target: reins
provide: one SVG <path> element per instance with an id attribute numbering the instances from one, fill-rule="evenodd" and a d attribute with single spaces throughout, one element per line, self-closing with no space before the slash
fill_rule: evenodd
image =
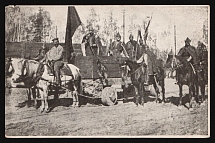
<path id="1" fill-rule="evenodd" d="M 132 75 L 137 72 L 141 67 L 142 69 L 142 64 L 141 66 L 137 68 L 134 72 L 130 73 L 130 75 Z"/>

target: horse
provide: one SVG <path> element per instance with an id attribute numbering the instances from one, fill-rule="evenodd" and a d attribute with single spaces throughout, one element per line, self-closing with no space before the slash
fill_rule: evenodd
<path id="1" fill-rule="evenodd" d="M 62 68 L 61 71 L 61 81 L 64 82 L 64 88 L 70 91 L 72 91 L 73 99 L 73 107 L 82 105 L 79 102 L 79 97 L 81 93 L 82 95 L 82 76 L 79 68 L 75 66 L 72 64 L 65 64 L 64 62 L 64 71 L 67 67 L 66 71 L 67 70 L 71 71 L 71 74 L 67 74 L 67 73 L 62 71 Z M 55 77 L 49 75 L 49 70 L 50 66 L 47 61 L 43 61 L 41 69 L 42 69 L 42 73 L 39 80 L 37 85 L 39 89 L 40 94 L 42 99 L 41 104 L 40 111 L 43 112 L 43 111 L 48 112 L 50 111 L 47 100 L 48 100 L 48 91 L 50 83 L 52 83 L 53 82 Z M 56 92 L 58 92 L 58 90 L 56 87 Z"/>
<path id="2" fill-rule="evenodd" d="M 192 105 L 194 101 L 195 97 L 194 98 L 196 91 L 195 93 L 197 85 L 197 80 L 195 72 L 193 65 L 189 62 L 188 62 L 182 57 L 176 55 L 175 57 L 176 67 L 177 78 L 176 76 L 177 80 L 178 78 L 179 94 L 180 98 L 179 102 L 179 106 L 183 105 L 182 104 L 182 89 L 183 85 L 187 85 L 189 88 L 189 109 L 192 108 Z"/>
<path id="3" fill-rule="evenodd" d="M 156 65 L 155 65 L 157 70 L 157 74 L 155 74 L 154 78 L 151 79 L 153 79 L 152 82 L 153 85 L 155 89 L 157 95 L 160 95 L 161 93 L 162 97 L 162 103 L 163 103 L 167 102 L 165 100 L 165 76 L 166 78 L 165 71 L 165 66 L 162 59 L 156 59 Z M 156 97 L 156 101 L 157 103 L 157 99 Z"/>
<path id="4" fill-rule="evenodd" d="M 202 104 L 205 100 L 205 87 L 208 83 L 208 52 L 205 45 L 204 44 L 200 42 L 197 47 L 197 53 L 199 60 L 198 66 L 200 67 L 200 74 L 202 78 L 203 79 L 199 79 L 198 77 L 198 84 L 200 88 L 202 99 L 201 97 L 201 102 Z M 196 93 L 198 97 L 198 100 L 200 96 L 199 95 L 199 90 L 195 91 L 198 93 Z"/>
<path id="5" fill-rule="evenodd" d="M 26 89 L 27 87 L 27 93 L 28 99 L 26 104 L 28 108 L 29 106 L 30 108 L 31 100 L 31 95 L 33 96 L 34 104 L 34 105 L 37 109 L 37 104 L 36 97 L 38 97 L 38 91 L 36 85 L 32 80 L 35 75 L 35 70 L 36 70 L 38 66 L 37 62 L 33 61 L 32 60 L 28 62 L 28 70 L 25 69 L 26 63 L 27 65 L 26 60 L 17 58 L 12 58 L 12 61 L 9 68 L 7 69 L 13 69 L 13 72 L 9 71 L 7 71 L 11 73 L 10 79 L 11 77 L 11 82 L 10 84 L 12 88 L 18 88 L 19 84 L 23 84 Z"/>
<path id="6" fill-rule="evenodd" d="M 46 63 L 43 67 L 42 65 L 42 74 L 38 81 L 36 83 L 33 79 L 37 76 L 38 73 L 37 73 L 39 65 L 39 62 L 33 60 L 29 60 L 23 59 L 17 62 L 18 67 L 17 73 L 12 76 L 12 84 L 17 83 L 24 82 L 25 86 L 26 84 L 28 88 L 31 88 L 32 86 L 36 87 L 39 95 L 40 95 L 41 99 L 41 105 L 40 109 L 42 113 L 45 109 L 46 112 L 49 112 L 51 108 L 50 109 L 47 102 L 48 98 L 48 93 L 50 86 L 50 84 L 48 83 L 52 82 L 54 77 L 53 76 L 49 76 L 47 66 L 47 64 Z M 67 76 L 65 76 L 61 78 L 65 83 L 65 85 L 68 85 L 68 89 L 71 91 L 74 91 L 75 94 L 73 94 L 73 105 L 71 106 L 76 106 L 76 104 L 79 104 L 78 98 L 78 94 L 80 94 L 82 89 L 80 88 L 82 83 L 81 82 L 81 74 L 79 69 L 73 65 L 68 63 L 69 71 L 70 69 L 73 75 Z M 34 97 L 35 103 L 36 104 L 37 104 L 36 100 Z M 29 89 L 29 94 L 31 93 Z M 20 72 L 19 74 L 18 72 L 19 70 Z"/>
<path id="7" fill-rule="evenodd" d="M 139 97 L 141 101 L 140 100 L 140 105 L 144 106 L 144 100 L 145 90 L 144 85 L 145 79 L 144 66 L 142 65 L 140 65 L 133 61 L 130 60 L 126 60 L 119 65 L 124 68 L 126 66 L 128 66 L 130 70 L 128 73 L 130 75 L 132 83 L 134 87 L 135 91 L 135 103 L 138 107 L 139 101 Z"/>

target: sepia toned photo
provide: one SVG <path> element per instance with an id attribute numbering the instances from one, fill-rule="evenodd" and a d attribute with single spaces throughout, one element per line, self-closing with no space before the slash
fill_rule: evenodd
<path id="1" fill-rule="evenodd" d="M 210 37 L 210 5 L 205 5 L 10 5 L 5 7 L 5 138 L 51 138 L 76 138 L 91 137 L 107 138 L 111 137 L 118 138 L 204 138 L 210 137 Z"/>

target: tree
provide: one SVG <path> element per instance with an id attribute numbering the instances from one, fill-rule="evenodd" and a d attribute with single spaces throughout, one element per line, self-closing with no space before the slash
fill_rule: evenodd
<path id="1" fill-rule="evenodd" d="M 18 42 L 23 41 L 33 41 L 36 32 L 35 31 L 35 27 L 40 28 L 41 28 L 41 23 L 39 22 L 38 21 L 41 21 L 41 18 L 37 21 L 39 23 L 35 23 L 36 19 L 37 20 L 37 16 L 36 12 L 34 15 L 33 12 L 34 8 L 30 7 L 9 6 L 8 6 L 6 7 L 5 8 L 5 41 L 14 41 Z M 42 9 L 39 10 L 41 11 L 39 15 L 41 17 L 43 18 L 46 26 L 44 34 L 48 32 L 50 29 L 50 27 L 52 23 L 50 18 L 50 14 L 46 11 L 42 11 Z M 43 34 L 37 31 L 37 35 L 41 36 L 40 40 L 40 42 L 42 38 L 41 34 Z"/>
<path id="2" fill-rule="evenodd" d="M 116 33 L 120 31 L 118 30 L 119 28 L 117 25 L 117 20 L 113 18 L 113 13 L 111 9 L 109 13 L 108 19 L 104 19 L 104 25 L 102 30 L 101 39 L 105 46 L 106 45 L 107 45 L 110 39 L 112 39 L 113 40 Z"/>
<path id="3" fill-rule="evenodd" d="M 33 42 L 40 42 L 45 41 L 45 37 L 49 34 L 49 32 L 51 29 L 52 22 L 50 17 L 50 13 L 46 11 L 45 11 L 41 8 L 39 8 L 39 12 L 33 15 L 29 18 L 32 23 L 33 29 L 32 34 L 33 38 Z"/>
<path id="4" fill-rule="evenodd" d="M 22 20 L 21 19 L 22 17 L 20 9 L 18 6 L 7 6 L 9 7 L 5 7 L 5 41 L 20 41 L 21 27 Z"/>
<path id="5" fill-rule="evenodd" d="M 94 8 L 91 8 L 91 13 L 88 15 L 89 19 L 88 18 L 86 28 L 89 29 L 87 28 L 92 27 L 94 29 L 96 26 L 98 24 L 96 23 L 100 21 L 100 17 L 99 16 L 96 12 Z"/>

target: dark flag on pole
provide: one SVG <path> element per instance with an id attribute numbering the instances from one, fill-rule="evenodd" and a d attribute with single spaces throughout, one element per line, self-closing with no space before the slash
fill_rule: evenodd
<path id="1" fill-rule="evenodd" d="M 72 37 L 74 34 L 79 25 L 81 25 L 81 21 L 79 16 L 74 6 L 70 6 L 68 7 L 67 24 L 66 28 L 65 45 L 65 53 L 66 53 L 64 57 L 64 61 L 65 61 L 69 62 L 70 56 L 71 58 L 71 53 L 75 51 L 74 50 L 72 46 Z"/>

